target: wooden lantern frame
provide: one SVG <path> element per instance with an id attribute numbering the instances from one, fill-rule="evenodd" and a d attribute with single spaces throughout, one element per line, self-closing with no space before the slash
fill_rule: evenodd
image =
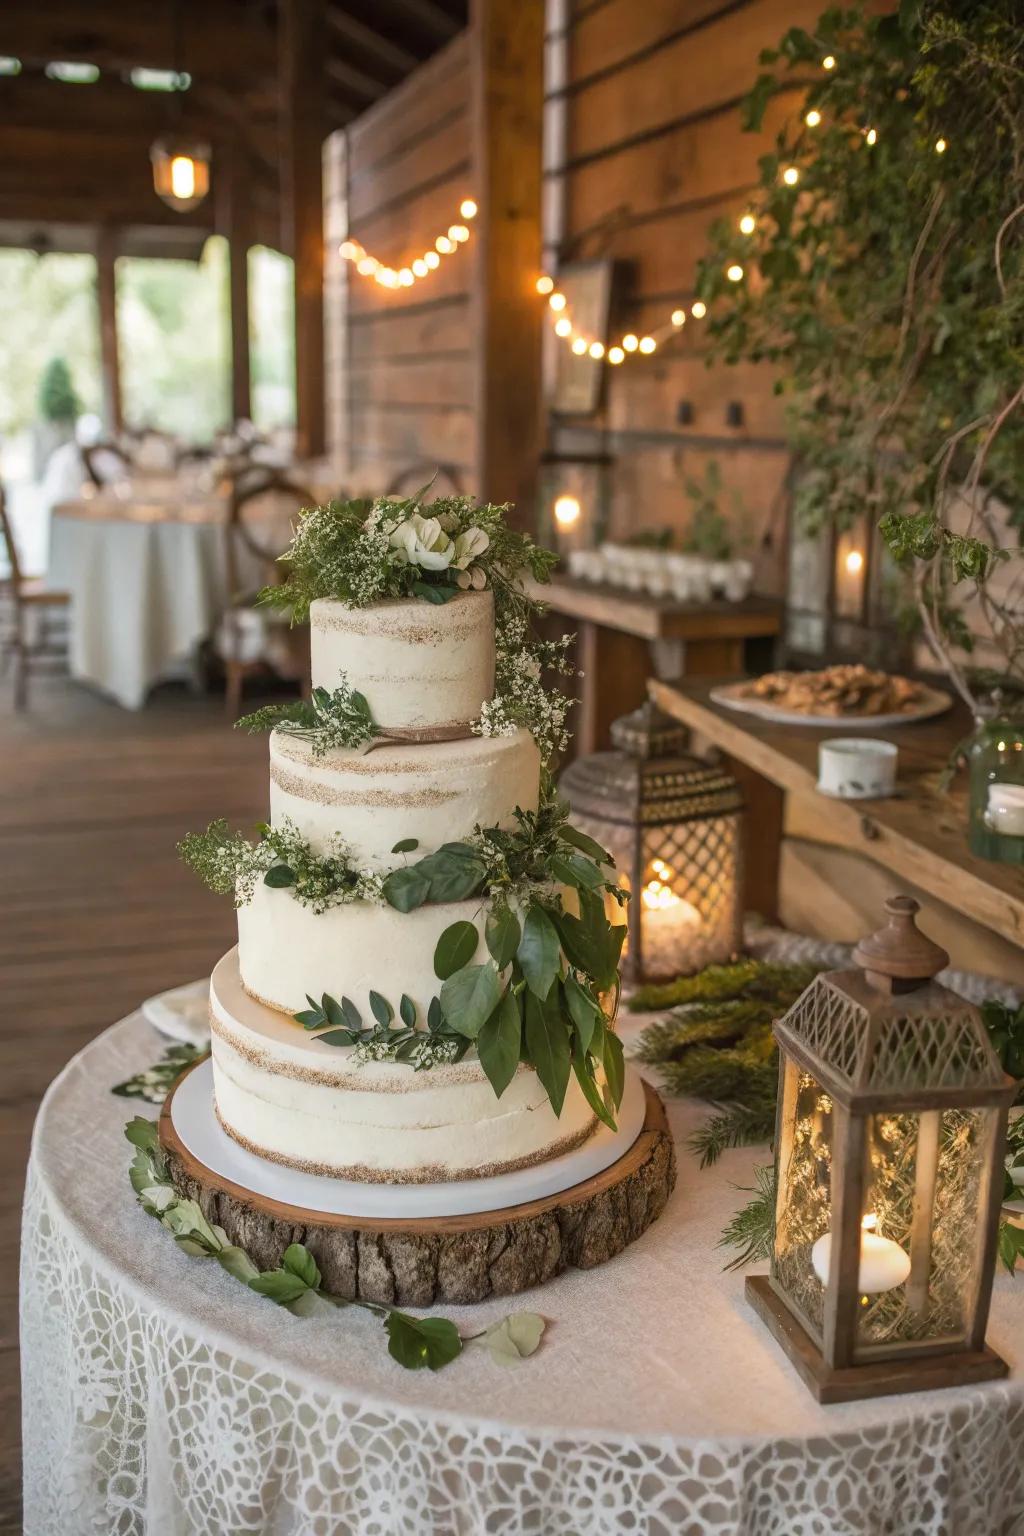
<path id="1" fill-rule="evenodd" d="M 1005 1377 L 1008 1366 L 985 1342 L 998 1239 L 1007 1117 L 1018 1086 L 1003 1072 L 978 1010 L 932 979 L 949 958 L 914 926 L 917 901 L 902 895 L 886 901 L 889 925 L 859 945 L 853 957 L 863 970 L 821 974 L 773 1029 L 781 1052 L 776 1141 L 776 1212 L 787 1191 L 801 1076 L 808 1075 L 832 1100 L 830 1195 L 832 1249 L 823 1295 L 820 1348 L 802 1308 L 777 1276 L 778 1247 L 774 1247 L 771 1275 L 747 1278 L 746 1295 L 820 1402 L 828 1403 Z M 941 1115 L 946 1110 L 989 1111 L 980 1143 L 979 1248 L 975 1253 L 963 1337 L 910 1339 L 882 1344 L 858 1345 L 859 1279 L 869 1137 L 874 1115 L 918 1115 L 907 1293 L 923 1305 L 929 1293 Z"/>

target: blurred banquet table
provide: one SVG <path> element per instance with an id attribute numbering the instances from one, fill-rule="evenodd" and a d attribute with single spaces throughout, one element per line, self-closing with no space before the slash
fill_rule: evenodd
<path id="1" fill-rule="evenodd" d="M 87 499 L 57 503 L 51 517 L 49 584 L 71 592 L 69 658 L 72 677 L 101 689 L 127 709 L 139 709 L 155 683 L 172 676 L 191 675 L 199 642 L 213 633 L 228 604 L 226 537 L 227 496 L 178 488 L 172 483 L 99 493 Z M 253 588 L 263 583 L 259 562 L 239 552 L 241 575 Z M 287 540 L 287 518 L 281 530 L 281 547 Z"/>
<path id="2" fill-rule="evenodd" d="M 303 1536 L 630 1536 L 1020 1536 L 1024 1531 L 1024 1286 L 1003 1273 L 997 1276 L 988 1341 L 1012 1364 L 1010 1380 L 980 1386 L 821 1408 L 744 1301 L 742 1274 L 723 1272 L 718 1239 L 766 1149 L 734 1149 L 704 1172 L 681 1144 L 679 1185 L 660 1219 L 620 1257 L 591 1272 L 571 1272 L 527 1295 L 444 1312 L 469 1333 L 519 1308 L 541 1311 L 550 1324 L 536 1356 L 503 1368 L 478 1344 L 441 1372 L 405 1372 L 389 1357 L 379 1319 L 343 1308 L 300 1317 L 246 1291 L 214 1262 L 187 1255 L 137 1206 L 126 1179 L 131 1154 L 121 1129 L 133 1112 L 157 1112 L 112 1096 L 111 1085 L 156 1060 L 161 1046 L 137 1014 L 99 1036 L 54 1082 L 38 1115 L 28 1176 L 21 1259 L 26 1536 L 206 1536 L 215 1531 Z M 669 1105 L 674 1136 L 684 1144 L 704 1110 L 677 1100 Z"/>

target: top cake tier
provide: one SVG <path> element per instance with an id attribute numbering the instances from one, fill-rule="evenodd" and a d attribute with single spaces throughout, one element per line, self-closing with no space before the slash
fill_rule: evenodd
<path id="1" fill-rule="evenodd" d="M 374 724 L 390 732 L 453 728 L 477 719 L 494 692 L 495 656 L 493 594 L 488 590 L 464 592 L 442 605 L 420 600 L 392 600 L 357 609 L 329 599 L 317 599 L 310 606 L 312 685 L 333 691 L 343 673 L 351 687 L 365 695 Z"/>

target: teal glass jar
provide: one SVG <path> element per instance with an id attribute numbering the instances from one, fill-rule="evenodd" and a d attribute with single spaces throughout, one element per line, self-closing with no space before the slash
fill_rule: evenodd
<path id="1" fill-rule="evenodd" d="M 1004 718 L 979 719 L 967 748 L 969 771 L 969 844 L 971 853 L 993 861 L 1024 865 L 1024 716 L 1012 720 Z"/>

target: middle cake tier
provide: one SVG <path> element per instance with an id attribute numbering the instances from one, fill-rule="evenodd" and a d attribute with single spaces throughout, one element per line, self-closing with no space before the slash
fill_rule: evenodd
<path id="1" fill-rule="evenodd" d="M 416 838 L 416 859 L 444 844 L 468 836 L 475 827 L 512 826 L 516 807 L 533 812 L 538 804 L 540 757 L 532 736 L 522 728 L 515 735 L 421 744 L 386 744 L 362 755 L 358 750 L 336 749 L 317 759 L 307 741 L 278 729 L 270 737 L 271 822 L 277 828 L 290 821 L 320 855 L 329 853 L 334 839 L 341 838 L 354 864 L 366 870 L 388 870 L 405 861 L 392 852 L 397 842 Z"/>

